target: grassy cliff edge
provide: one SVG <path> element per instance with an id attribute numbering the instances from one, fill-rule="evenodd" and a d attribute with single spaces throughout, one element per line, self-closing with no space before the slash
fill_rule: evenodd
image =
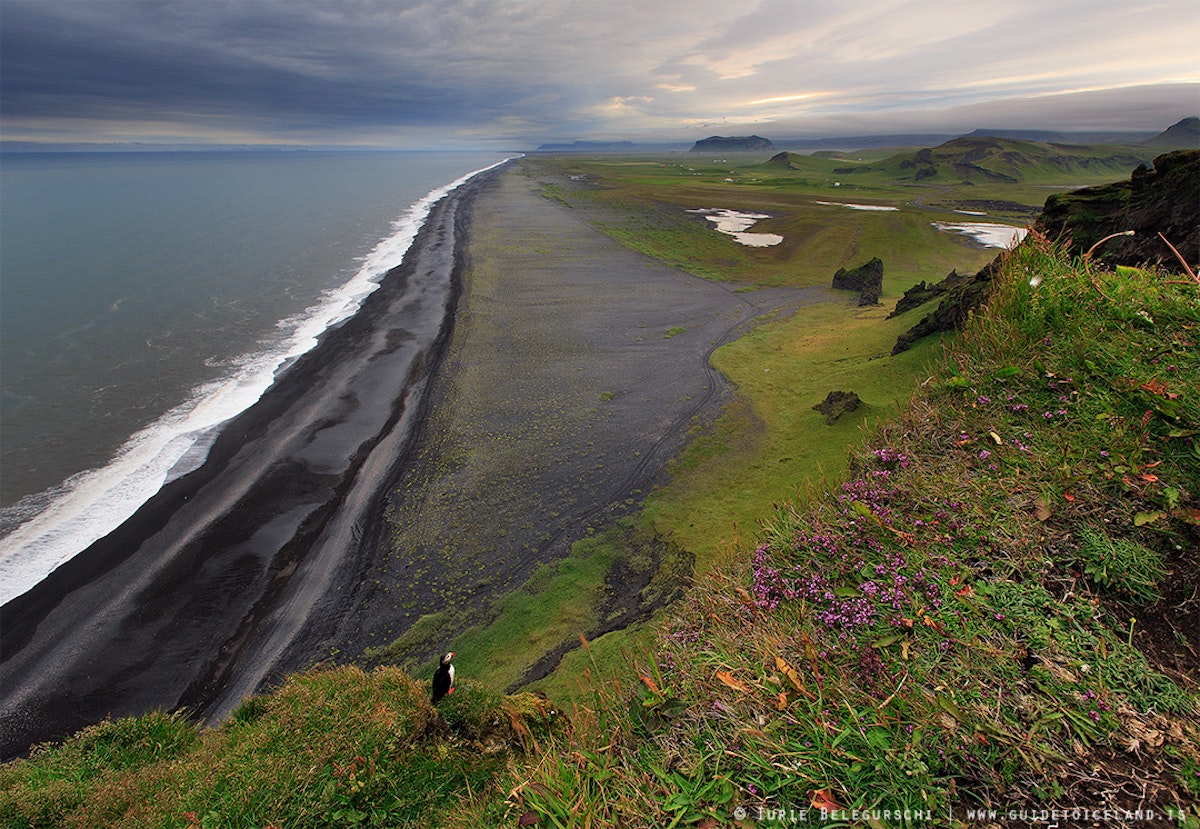
<path id="1" fill-rule="evenodd" d="M 705 574 L 655 631 L 652 650 L 591 666 L 578 677 L 584 699 L 563 717 L 549 700 L 466 684 L 437 711 L 427 704 L 425 684 L 398 670 L 319 669 L 296 677 L 275 695 L 251 698 L 220 728 L 201 732 L 181 718 L 157 714 L 102 724 L 0 769 L 0 826 L 482 826 L 787 825 L 801 810 L 826 811 L 826 825 L 904 826 L 1005 823 L 1005 809 L 1084 809 L 1108 815 L 1109 826 L 1150 808 L 1182 825 L 1200 825 L 1200 730 L 1196 729 L 1200 570 L 1200 288 L 1184 279 L 1141 270 L 1098 271 L 1034 235 L 1007 259 L 990 304 L 971 321 L 900 415 L 879 425 L 852 458 L 849 479 L 803 505 L 780 504 L 759 545 Z M 999 809 L 999 817 L 980 820 L 968 809 Z"/>

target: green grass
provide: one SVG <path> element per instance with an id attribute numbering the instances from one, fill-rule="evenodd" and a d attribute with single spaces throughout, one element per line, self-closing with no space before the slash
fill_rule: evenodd
<path id="1" fill-rule="evenodd" d="M 446 648 L 461 654 L 456 664 L 459 672 L 503 688 L 521 678 L 531 657 L 551 651 L 561 643 L 595 627 L 598 622 L 598 605 L 602 600 L 606 575 L 625 551 L 605 537 L 584 539 L 573 545 L 571 555 L 559 562 L 542 565 L 527 583 L 501 600 L 490 619 L 473 626 L 455 638 Z M 435 665 L 411 661 L 409 653 L 420 650 L 429 639 L 430 632 L 442 627 L 442 613 L 423 616 L 403 635 L 388 645 L 368 654 L 373 659 L 397 662 L 419 673 L 431 673 Z"/>
<path id="2" fill-rule="evenodd" d="M 366 673 L 354 668 L 313 671 L 294 677 L 277 693 L 249 699 L 222 728 L 201 732 L 180 718 L 155 713 L 90 727 L 58 748 L 39 750 L 28 760 L 0 766 L 0 825 L 7 827 L 212 827 L 441 826 L 453 821 L 456 805 L 474 803 L 483 815 L 502 815 L 504 793 L 494 787 L 512 758 L 547 740 L 561 717 L 547 701 L 528 695 L 507 698 L 488 688 L 466 681 L 435 710 L 428 702 L 429 687 L 390 667 Z"/>
<path id="3" fill-rule="evenodd" d="M 767 324 L 715 352 L 712 362 L 738 390 L 738 402 L 714 424 L 698 431 L 688 451 L 674 464 L 674 483 L 648 500 L 647 515 L 656 527 L 697 556 L 698 569 L 703 570 L 736 540 L 754 536 L 762 521 L 770 516 L 773 504 L 799 499 L 812 481 L 834 482 L 845 474 L 848 447 L 862 442 L 864 426 L 893 416 L 923 377 L 937 344 L 935 337 L 896 357 L 887 356 L 899 333 L 907 329 L 922 312 L 918 310 L 892 320 L 884 320 L 890 306 L 860 310 L 842 302 L 805 307 L 786 320 Z M 829 427 L 812 407 L 833 390 L 856 391 L 864 404 Z"/>
<path id="4" fill-rule="evenodd" d="M 1154 603 L 1162 598 L 1159 587 L 1167 574 L 1162 554 L 1130 539 L 1122 538 L 1111 540 L 1101 529 L 1083 529 L 1079 535 L 1079 553 L 1083 572 L 1097 584 L 1114 590 L 1147 603 Z"/>
<path id="5" fill-rule="evenodd" d="M 755 284 L 806 286 L 827 284 L 837 268 L 880 255 L 888 277 L 902 281 L 904 289 L 920 279 L 939 279 L 953 268 L 968 270 L 980 268 L 993 255 L 932 227 L 932 221 L 964 217 L 949 211 L 939 212 L 908 205 L 912 200 L 945 190 L 897 185 L 877 175 L 863 185 L 835 187 L 835 161 L 802 157 L 811 170 L 793 171 L 753 163 L 731 183 L 728 168 L 699 161 L 548 159 L 527 163 L 533 174 L 542 176 L 546 195 L 580 208 L 582 216 L 625 245 L 702 277 Z M 768 248 L 749 248 L 716 231 L 703 218 L 686 211 L 702 207 L 724 207 L 766 213 L 773 217 L 759 222 L 753 230 L 783 235 L 784 243 Z M 867 212 L 816 203 L 820 201 L 864 203 L 897 206 L 896 212 Z M 566 190 L 555 185 L 557 178 L 569 173 L 604 185 Z M 1042 190 L 1037 205 L 1048 192 Z"/>
<path id="6" fill-rule="evenodd" d="M 933 221 L 999 221 L 1022 227 L 1055 189 L 1102 183 L 1126 176 L 1148 154 L 1128 148 L 1074 148 L 1070 153 L 1008 140 L 1003 147 L 1019 150 L 1031 159 L 1015 182 L 971 181 L 949 174 L 930 181 L 911 181 L 911 173 L 898 166 L 912 152 L 868 151 L 850 154 L 852 158 L 792 155 L 793 170 L 754 157 L 718 164 L 705 157 L 562 157 L 527 162 L 530 168 L 554 171 L 544 179 L 545 195 L 567 205 L 603 211 L 594 224 L 626 245 L 702 277 L 772 285 L 826 285 L 835 269 L 880 256 L 888 275 L 905 281 L 904 289 L 921 279 L 939 279 L 955 267 L 962 272 L 977 270 L 993 255 L 932 226 Z M 784 243 L 770 248 L 748 248 L 712 230 L 706 220 L 685 211 L 703 207 L 724 207 L 770 214 L 753 230 L 784 235 Z M 897 207 L 894 212 L 869 212 L 818 204 L 822 201 Z M 603 186 L 564 188 L 556 182 L 567 173 Z M 984 208 L 989 218 L 965 216 L 955 210 Z"/>
<path id="7" fill-rule="evenodd" d="M 896 358 L 887 357 L 897 335 L 914 322 L 923 311 L 884 321 L 896 299 L 917 280 L 885 266 L 884 306 L 856 309 L 850 299 L 802 308 L 790 318 L 765 325 L 717 352 L 712 363 L 738 388 L 738 399 L 725 415 L 705 429 L 698 424 L 690 450 L 675 464 L 671 484 L 651 498 L 637 521 L 640 535 L 656 535 L 692 554 L 700 571 L 737 546 L 745 533 L 753 535 L 778 501 L 795 498 L 808 481 L 835 480 L 845 472 L 846 448 L 861 441 L 863 424 L 892 414 L 918 382 L 936 344 L 931 340 Z M 605 598 L 605 579 L 616 562 L 630 560 L 627 538 L 617 538 L 600 526 L 601 546 L 587 539 L 564 563 L 548 567 L 446 646 L 464 654 L 463 670 L 503 686 L 519 680 L 530 665 L 546 652 L 606 627 L 596 608 Z M 750 270 L 763 252 L 736 245 L 679 206 L 663 207 L 662 197 L 689 207 L 691 197 L 706 205 L 714 195 L 702 186 L 665 181 L 658 161 L 590 165 L 589 176 L 604 176 L 604 189 L 594 192 L 558 185 L 559 161 L 528 163 L 530 175 L 541 176 L 544 195 L 580 207 L 580 215 L 628 244 L 693 271 L 727 277 L 731 252 Z M 916 252 L 940 245 L 945 259 L 915 253 L 910 264 L 937 268 L 921 277 L 936 279 L 955 266 L 964 271 L 993 257 L 932 229 L 926 216 L 868 221 L 872 216 L 818 205 L 810 224 L 817 229 L 833 215 L 847 222 L 865 222 L 857 244 L 863 247 L 878 237 Z M 434 613 L 421 618 L 401 637 L 371 654 L 422 672 L 432 667 L 415 658 L 434 631 L 445 630 L 445 616 Z M 859 412 L 830 427 L 810 408 L 834 387 L 856 390 L 866 403 Z M 834 271 L 806 276 L 811 244 L 786 251 L 780 261 L 797 284 L 818 281 L 826 285 Z M 812 210 L 795 189 L 769 196 L 774 209 Z M 573 696 L 576 681 L 539 683 Z M 627 216 L 625 231 L 614 230 L 613 215 Z M 624 636 L 608 633 L 599 653 Z M 837 239 L 837 226 L 820 231 L 821 238 Z M 657 201 L 647 203 L 645 185 L 653 186 Z M 665 338 L 684 333 L 683 325 L 668 328 Z"/>
<path id="8" fill-rule="evenodd" d="M 916 281 L 885 267 L 884 306 L 858 310 L 849 299 L 802 308 L 789 318 L 764 325 L 714 354 L 713 364 L 738 388 L 737 402 L 713 425 L 696 427 L 691 447 L 674 465 L 671 483 L 648 500 L 637 522 L 640 535 L 656 535 L 691 553 L 700 572 L 736 548 L 746 534 L 753 536 L 776 502 L 796 498 L 809 482 L 837 480 L 846 470 L 846 448 L 863 440 L 862 426 L 893 414 L 923 376 L 937 342 L 932 339 L 895 358 L 888 356 L 896 337 L 925 312 L 920 309 L 893 320 L 884 319 L 897 298 Z M 605 627 L 596 608 L 604 600 L 607 572 L 619 561 L 630 560 L 629 540 L 601 529 L 602 544 L 585 539 L 562 564 L 550 566 L 445 647 L 468 655 L 462 669 L 501 686 L 518 681 L 538 656 Z M 548 180 L 541 185 L 548 196 L 581 206 L 581 217 L 592 220 L 618 210 L 640 218 L 623 233 L 601 227 L 626 242 L 659 246 L 647 253 L 677 250 L 677 266 L 725 275 L 729 248 L 749 257 L 747 268 L 761 252 L 735 245 L 683 210 L 643 202 L 640 187 L 649 182 L 659 197 L 684 200 L 677 182 L 665 187 L 657 162 L 608 164 L 589 167 L 591 176 L 604 175 L 603 205 L 594 204 L 591 193 L 566 189 Z M 885 217 L 879 225 L 868 221 L 858 244 L 889 236 L 917 252 L 940 242 L 948 258 L 933 260 L 938 270 L 924 275 L 935 280 L 955 266 L 964 271 L 995 254 L 966 247 L 931 228 L 923 214 L 919 221 Z M 421 671 L 432 668 L 411 658 L 445 621 L 441 614 L 429 614 L 388 647 L 374 651 L 373 655 Z M 856 391 L 865 402 L 860 411 L 830 427 L 811 407 L 836 387 Z M 595 653 L 611 652 L 619 659 L 624 634 L 608 632 Z M 854 211 L 818 206 L 815 227 L 832 213 L 856 222 Z M 576 681 L 538 683 L 574 698 Z M 663 337 L 684 333 L 684 326 L 672 326 Z M 529 164 L 533 175 L 547 174 L 540 164 Z M 793 191 L 783 198 L 802 206 Z M 833 269 L 818 278 L 827 284 Z M 696 193 L 694 198 L 709 199 L 713 194 Z"/>
<path id="9" fill-rule="evenodd" d="M 628 616 L 643 617 L 672 598 L 684 584 L 692 567 L 691 558 L 676 547 L 660 542 L 641 520 L 631 516 L 572 544 L 570 554 L 558 562 L 542 565 L 528 582 L 499 601 L 488 618 L 457 635 L 445 648 L 459 654 L 455 663 L 461 674 L 496 687 L 508 687 L 526 680 L 526 674 L 544 654 L 576 647 L 583 636 L 607 629 Z M 434 631 L 445 628 L 445 613 L 434 613 L 421 617 L 409 630 L 388 645 L 367 653 L 372 660 L 404 666 L 418 676 L 431 674 L 436 664 L 413 657 L 421 653 Z M 573 698 L 573 683 L 563 687 L 559 700 Z M 621 583 L 612 583 L 616 571 L 622 575 Z M 552 682 L 537 684 L 538 688 L 555 687 Z"/>
<path id="10" fill-rule="evenodd" d="M 1169 675 L 1143 653 L 1162 649 L 1128 622 L 1129 608 L 1111 595 L 1116 576 L 1092 579 L 1086 539 L 1100 521 L 1111 544 L 1122 549 L 1123 588 L 1145 603 L 1138 615 L 1184 613 L 1198 578 L 1186 555 L 1198 539 L 1196 485 L 1200 480 L 1200 356 L 1192 339 L 1200 325 L 1199 292 L 1154 273 L 1103 274 L 1085 269 L 1037 239 L 1009 261 L 996 298 L 946 353 L 932 378 L 899 416 L 877 426 L 840 486 L 801 505 L 781 502 L 763 543 L 703 577 L 664 626 L 657 651 L 636 662 L 644 679 L 599 685 L 589 715 L 606 725 L 574 732 L 580 754 L 595 758 L 601 746 L 620 756 L 594 760 L 607 782 L 602 794 L 565 760 L 543 763 L 528 780 L 555 795 L 522 800 L 553 825 L 620 825 L 642 814 L 661 824 L 819 804 L 852 808 L 932 810 L 935 825 L 953 824 L 967 806 L 1053 808 L 1085 802 L 1117 807 L 1121 787 L 1137 787 L 1145 804 L 1197 818 L 1195 771 L 1200 754 L 1195 675 Z M 1120 758 L 1137 745 L 1136 764 Z M 905 826 L 903 818 L 872 825 Z"/>

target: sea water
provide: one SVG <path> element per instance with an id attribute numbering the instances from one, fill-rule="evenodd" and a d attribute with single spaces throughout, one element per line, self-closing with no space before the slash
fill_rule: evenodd
<path id="1" fill-rule="evenodd" d="M 61 563 L 116 527 L 168 481 L 198 465 L 221 424 L 259 399 L 278 371 L 314 345 L 321 332 L 352 315 L 385 272 L 399 263 L 434 201 L 470 175 L 504 160 L 498 154 L 449 152 L 208 152 L 168 153 L 6 154 L 0 157 L 0 604 L 28 589 Z"/>

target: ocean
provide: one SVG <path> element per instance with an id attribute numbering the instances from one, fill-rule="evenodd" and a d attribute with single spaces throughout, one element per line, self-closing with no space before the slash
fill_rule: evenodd
<path id="1" fill-rule="evenodd" d="M 433 203 L 465 178 L 504 160 L 500 154 L 455 152 L 197 152 L 167 153 L 0 154 L 0 604 L 20 594 L 76 553 L 115 528 L 168 481 L 198 466 L 220 425 L 258 400 L 278 371 L 314 345 L 321 332 L 352 315 L 383 274 L 400 262 Z"/>

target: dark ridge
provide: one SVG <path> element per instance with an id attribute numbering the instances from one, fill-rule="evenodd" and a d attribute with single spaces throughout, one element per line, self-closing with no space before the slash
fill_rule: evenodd
<path id="1" fill-rule="evenodd" d="M 741 152 L 775 152 L 775 146 L 768 140 L 756 135 L 745 137 L 728 137 L 714 136 L 696 141 L 690 152 L 718 153 Z"/>

